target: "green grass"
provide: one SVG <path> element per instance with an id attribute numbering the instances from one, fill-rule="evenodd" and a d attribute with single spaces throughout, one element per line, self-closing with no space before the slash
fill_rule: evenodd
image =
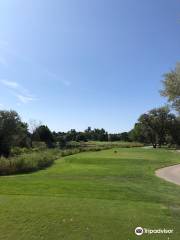
<path id="1" fill-rule="evenodd" d="M 86 152 L 62 158 L 55 161 L 54 165 L 46 169 L 29 174 L 0 177 L 0 239 L 5 240 L 101 240 L 118 240 L 151 239 L 155 240 L 163 239 L 167 239 L 168 236 L 160 235 L 136 237 L 134 233 L 134 227 L 139 226 L 150 228 L 173 228 L 175 232 L 169 239 L 180 240 L 180 187 L 176 185 L 162 180 L 154 175 L 155 169 L 177 163 L 180 163 L 180 153 L 169 151 L 164 149 L 160 150 L 136 148 L 119 148 L 97 152 Z"/>

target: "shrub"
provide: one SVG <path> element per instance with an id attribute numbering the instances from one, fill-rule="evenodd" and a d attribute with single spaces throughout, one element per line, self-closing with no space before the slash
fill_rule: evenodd
<path id="1" fill-rule="evenodd" d="M 10 154 L 11 156 L 15 156 L 20 155 L 25 153 L 29 153 L 31 150 L 27 148 L 26 148 L 15 147 L 11 149 L 11 153 Z"/>
<path id="2" fill-rule="evenodd" d="M 81 146 L 80 142 L 72 141 L 68 142 L 67 141 L 66 148 L 77 148 Z"/>
<path id="3" fill-rule="evenodd" d="M 33 141 L 32 143 L 32 147 L 35 148 L 41 149 L 42 150 L 47 148 L 46 144 L 44 143 L 46 142 L 38 141 Z"/>
<path id="4" fill-rule="evenodd" d="M 18 156 L 7 158 L 1 157 L 0 160 L 0 175 L 6 175 L 18 173 L 25 173 L 39 170 L 47 167 L 51 165 L 54 161 L 56 159 L 60 156 L 60 151 L 46 150 L 46 151 L 26 153 Z"/>
<path id="5" fill-rule="evenodd" d="M 0 158 L 0 175 L 7 175 L 19 173 L 24 173 L 36 171 L 47 167 L 53 164 L 53 163 L 56 159 L 70 155 L 76 154 L 81 152 L 92 151 L 99 151 L 116 147 L 140 147 L 144 145 L 138 143 L 132 142 L 106 142 L 97 144 L 97 142 L 92 142 L 89 144 L 81 144 L 79 148 L 77 144 L 75 148 L 66 149 L 64 150 L 60 150 L 57 148 L 49 150 L 45 149 L 42 150 L 41 148 L 37 147 L 32 149 L 22 148 L 13 148 L 11 153 L 12 157 L 7 158 L 3 157 Z"/>
<path id="6" fill-rule="evenodd" d="M 76 154 L 80 152 L 80 149 L 76 148 L 75 149 L 71 149 L 63 150 L 61 153 L 61 155 L 62 157 L 70 155 Z"/>

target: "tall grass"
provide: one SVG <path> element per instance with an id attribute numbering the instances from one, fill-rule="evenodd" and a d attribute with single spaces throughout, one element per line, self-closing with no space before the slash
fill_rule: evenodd
<path id="1" fill-rule="evenodd" d="M 17 148 L 13 149 L 12 154 L 11 152 L 11 157 L 8 158 L 0 157 L 0 175 L 8 175 L 22 173 L 26 173 L 35 171 L 48 167 L 53 164 L 54 161 L 59 158 L 62 157 L 75 154 L 82 152 L 89 151 L 99 151 L 112 148 L 115 147 L 123 147 L 127 148 L 134 147 L 139 147 L 143 146 L 142 144 L 130 142 L 86 142 L 88 143 L 84 143 L 73 145 L 71 142 L 71 147 L 72 148 L 63 150 L 55 149 L 47 150 L 46 148 L 45 150 L 36 148 L 34 149 L 23 149 Z"/>
<path id="2" fill-rule="evenodd" d="M 139 147 L 143 147 L 144 145 L 144 144 L 137 142 L 133 142 L 117 141 L 112 142 L 108 141 L 110 142 L 92 141 L 88 141 L 90 142 L 83 143 L 87 146 L 92 147 L 94 146 L 101 147 L 99 146 L 103 147 L 107 147 L 111 148 L 115 147 L 126 148 Z"/>
<path id="3" fill-rule="evenodd" d="M 0 160 L 0 175 L 8 175 L 18 173 L 25 173 L 39 170 L 47 167 L 51 165 L 60 155 L 57 151 L 47 150 L 44 151 L 34 152 L 22 154 L 21 155 L 8 158 L 1 157 Z"/>
<path id="4" fill-rule="evenodd" d="M 53 164 L 54 161 L 59 158 L 62 157 L 86 151 L 99 151 L 105 149 L 107 149 L 107 147 L 103 147 L 99 146 L 101 147 L 87 147 L 70 149 L 62 150 L 57 149 L 45 150 L 41 150 L 37 151 L 31 150 L 26 151 L 22 150 L 22 154 L 17 151 L 13 152 L 12 156 L 8 158 L 2 157 L 0 157 L 0 175 L 8 175 L 22 173 L 26 173 L 35 171 L 48 167 Z"/>

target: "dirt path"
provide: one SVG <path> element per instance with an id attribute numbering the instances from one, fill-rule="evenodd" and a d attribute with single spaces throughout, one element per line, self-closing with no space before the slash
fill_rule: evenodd
<path id="1" fill-rule="evenodd" d="M 177 165 L 176 165 L 168 167 L 163 168 L 156 171 L 155 174 L 159 177 L 164 179 L 170 182 L 172 182 L 176 184 L 180 185 L 180 164 L 179 164 Z"/>

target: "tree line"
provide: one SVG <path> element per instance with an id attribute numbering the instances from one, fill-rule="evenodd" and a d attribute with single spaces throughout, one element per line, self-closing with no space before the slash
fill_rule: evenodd
<path id="1" fill-rule="evenodd" d="M 28 130 L 32 127 L 26 123 L 22 122 L 20 117 L 16 111 L 0 111 L 0 155 L 8 157 L 12 148 L 15 147 L 25 147 L 29 148 L 33 147 L 33 143 L 44 142 L 48 148 L 58 147 L 62 149 L 67 147 L 69 142 L 76 142 L 99 141 L 127 141 L 127 133 L 115 134 L 110 134 L 102 128 L 101 129 L 88 127 L 86 130 L 80 132 L 73 129 L 67 132 L 59 132 L 51 131 L 48 126 L 39 124 L 34 121 L 32 131 Z"/>
<path id="2" fill-rule="evenodd" d="M 79 142 L 84 141 L 136 141 L 148 144 L 152 144 L 154 148 L 167 144 L 171 146 L 180 146 L 180 64 L 177 64 L 177 67 L 172 71 L 164 75 L 163 88 L 161 91 L 161 95 L 167 97 L 169 106 L 164 106 L 159 108 L 155 108 L 141 115 L 132 130 L 128 132 L 114 134 L 108 133 L 105 129 L 101 128 L 102 129 L 88 127 L 85 131 L 80 132 L 73 129 L 67 132 L 53 132 L 45 125 L 39 124 L 35 124 L 32 126 L 28 126 L 28 124 L 22 121 L 18 113 L 14 111 L 0 111 L 0 156 L 8 157 L 13 147 L 26 147 L 30 148 L 33 147 L 33 142 L 44 142 L 48 148 L 58 147 L 65 148 L 68 142 L 73 141 Z M 171 113 L 173 108 L 177 112 Z"/>

